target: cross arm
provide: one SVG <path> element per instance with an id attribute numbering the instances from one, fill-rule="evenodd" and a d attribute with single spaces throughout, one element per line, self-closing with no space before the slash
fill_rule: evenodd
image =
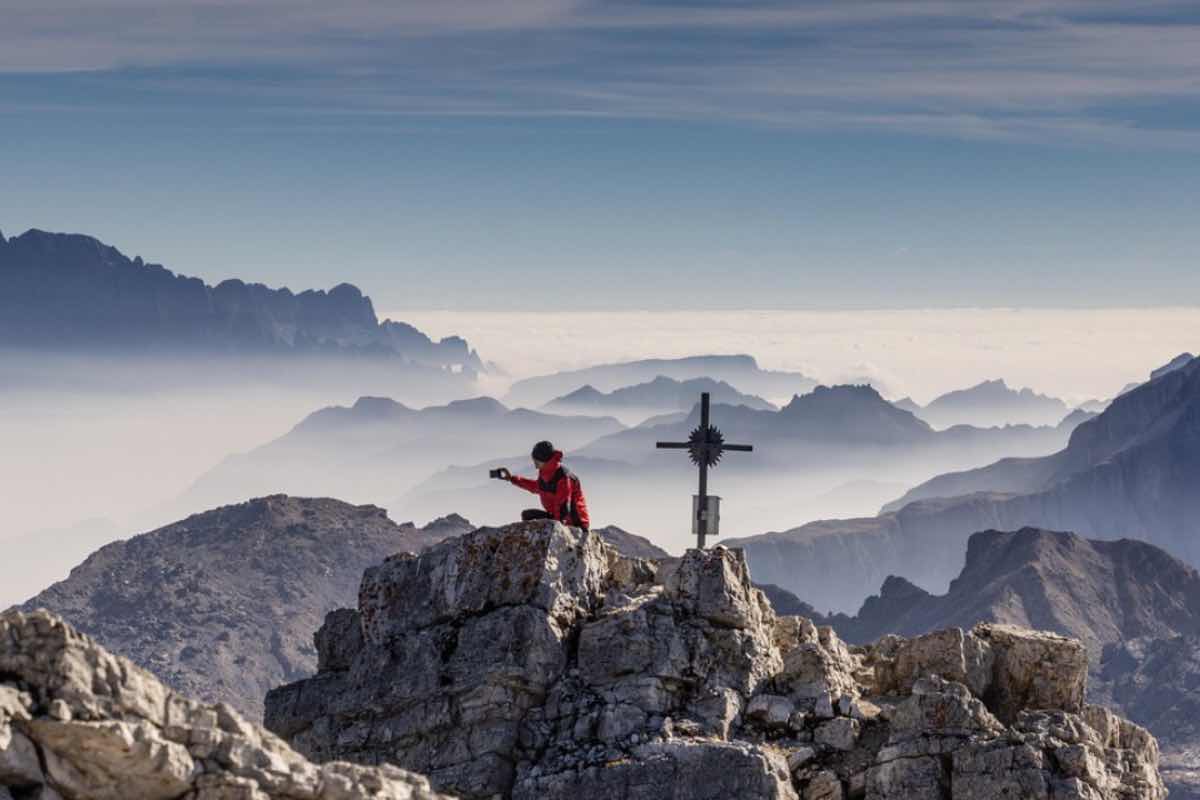
<path id="1" fill-rule="evenodd" d="M 753 452 L 753 445 L 726 444 L 721 447 L 725 450 L 743 452 Z"/>

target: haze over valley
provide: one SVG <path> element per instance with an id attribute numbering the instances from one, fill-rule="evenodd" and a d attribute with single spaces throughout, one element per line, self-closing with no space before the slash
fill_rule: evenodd
<path id="1" fill-rule="evenodd" d="M 442 329 L 431 336 L 404 322 L 379 322 L 370 300 L 352 285 L 297 294 L 233 280 L 212 288 L 114 250 L 92 238 L 32 232 L 3 244 L 6 317 L 1 427 L 9 445 L 0 457 L 6 499 L 9 576 L 0 602 L 18 602 L 57 579 L 99 545 L 212 508 L 270 494 L 331 497 L 385 507 L 397 521 L 426 521 L 456 512 L 480 524 L 504 524 L 532 500 L 486 479 L 488 469 L 503 466 L 527 472 L 529 443 L 547 437 L 563 448 L 586 481 L 598 522 L 636 531 L 676 554 L 690 545 L 686 508 L 696 480 L 685 458 L 655 449 L 655 441 L 684 439 L 696 424 L 699 391 L 713 393 L 715 420 L 729 439 L 755 444 L 753 455 L 731 455 L 714 476 L 713 490 L 725 498 L 722 533 L 733 538 L 792 528 L 814 520 L 865 517 L 940 474 L 980 468 L 1000 459 L 1045 457 L 1062 449 L 1075 429 L 1117 394 L 1184 349 L 1168 342 L 1200 339 L 1200 317 L 1189 311 L 1155 312 L 1152 342 L 1132 335 L 1120 350 L 1109 345 L 1110 327 L 1144 312 L 1061 312 L 1065 321 L 1089 320 L 1089 334 L 1038 328 L 1038 343 L 1028 341 L 1028 321 L 1044 321 L 1050 312 L 972 312 L 979 335 L 946 349 L 946 359 L 914 366 L 933 332 L 968 312 L 938 311 L 941 321 L 906 313 L 712 312 L 710 320 L 643 311 L 633 326 L 621 315 L 583 314 L 578 325 L 556 332 L 554 315 L 502 335 L 487 326 L 516 319 L 486 312 L 456 318 L 480 340 Z M 1016 374 L 1040 374 L 1049 386 L 1024 387 L 1000 374 L 975 386 L 978 370 L 1006 369 Z M 714 356 L 752 342 L 783 363 L 769 364 L 753 352 Z M 696 331 L 690 353 L 671 334 L 685 324 Z M 803 357 L 833 343 L 842 347 L 813 360 Z M 1097 362 L 1086 349 L 1104 349 L 1115 357 Z M 954 358 L 974 360 L 959 378 Z M 641 348 L 636 359 L 602 360 Z M 1041 365 L 1052 358 L 1065 366 L 1051 373 Z M 539 347 L 514 334 L 534 331 Z M 571 368 L 538 375 L 545 364 Z M 1089 397 L 1086 411 L 1072 404 Z"/>
<path id="2" fill-rule="evenodd" d="M 715 0 L 345 0 L 336 4 L 291 0 L 13 0 L 0 26 L 0 800 L 1200 800 L 1200 91 L 1200 15 L 1181 3 Z"/>

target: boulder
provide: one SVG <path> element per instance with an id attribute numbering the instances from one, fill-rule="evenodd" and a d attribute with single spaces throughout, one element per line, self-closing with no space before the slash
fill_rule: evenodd
<path id="1" fill-rule="evenodd" d="M 126 659 L 115 656 L 46 611 L 25 614 L 13 610 L 0 615 L 0 800 L 11 797 L 74 800 L 179 800 L 223 800 L 227 798 L 337 800 L 372 797 L 399 800 L 438 800 L 426 779 L 392 766 L 363 766 L 341 762 L 312 764 L 274 735 L 247 721 L 227 704 L 203 705 L 168 690 L 158 680 Z"/>

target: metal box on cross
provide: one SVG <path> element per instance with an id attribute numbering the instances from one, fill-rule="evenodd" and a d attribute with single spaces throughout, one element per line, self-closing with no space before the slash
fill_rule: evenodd
<path id="1" fill-rule="evenodd" d="M 721 497 L 708 494 L 702 507 L 701 495 L 693 495 L 693 508 L 692 535 L 701 536 L 701 522 L 705 523 L 705 535 L 719 536 L 720 531 L 720 505 Z"/>

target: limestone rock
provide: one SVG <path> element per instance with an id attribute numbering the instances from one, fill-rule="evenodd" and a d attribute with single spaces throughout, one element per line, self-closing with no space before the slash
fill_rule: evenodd
<path id="1" fill-rule="evenodd" d="M 657 564 L 621 557 L 597 535 L 539 521 L 480 531 L 435 546 L 421 555 L 392 558 L 365 575 L 359 610 L 331 614 L 316 639 L 323 669 L 313 678 L 277 688 L 267 698 L 267 725 L 316 761 L 343 759 L 365 764 L 390 763 L 427 774 L 435 788 L 466 798 L 564 799 L 691 798 L 912 800 L 918 798 L 1081 797 L 1090 800 L 1161 800 L 1166 796 L 1156 768 L 1157 745 L 1145 731 L 1101 708 L 1082 705 L 1087 656 L 1078 641 L 997 624 L 944 631 L 910 640 L 890 636 L 869 647 L 849 647 L 831 630 L 799 617 L 777 617 L 750 578 L 741 551 L 719 547 Z"/>
<path id="2" fill-rule="evenodd" d="M 46 611 L 27 614 L 11 610 L 0 616 L 0 800 L 11 797 L 74 800 L 234 800 L 347 800 L 370 797 L 397 800 L 438 800 L 425 779 L 392 766 L 372 767 L 342 763 L 312 764 L 271 733 L 245 720 L 228 705 L 204 705 L 175 694 L 130 661 L 111 654 Z"/>
<path id="3" fill-rule="evenodd" d="M 991 683 L 985 691 L 991 708 L 1003 722 L 1012 722 L 1020 711 L 1025 708 L 1054 709 L 1076 712 L 1083 708 L 1088 666 L 1086 651 L 1082 643 L 1052 633 L 1032 631 L 1009 625 L 979 624 L 972 629 L 972 635 L 990 644 L 995 657 Z"/>
<path id="4" fill-rule="evenodd" d="M 1082 710 L 1087 680 L 1087 655 L 1082 643 L 1055 634 L 998 624 L 979 624 L 967 633 L 957 628 L 934 632 L 907 640 L 894 636 L 887 637 L 868 649 L 867 661 L 874 667 L 873 689 L 880 694 L 908 694 L 921 677 L 932 675 L 964 684 L 974 695 L 984 698 L 992 712 L 1004 722 L 1011 723 L 1023 708 L 1058 709 L 1075 712 Z"/>

